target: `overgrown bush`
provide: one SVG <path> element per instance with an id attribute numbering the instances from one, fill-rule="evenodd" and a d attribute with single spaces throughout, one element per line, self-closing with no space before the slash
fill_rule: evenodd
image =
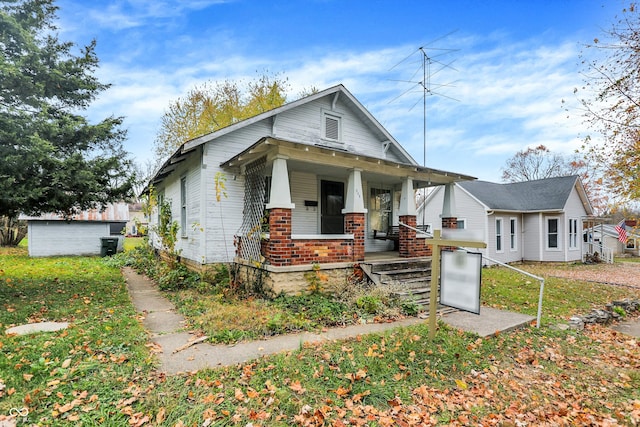
<path id="1" fill-rule="evenodd" d="M 380 286 L 362 281 L 346 283 L 336 290 L 336 298 L 341 302 L 349 306 L 360 318 L 384 318 L 391 319 L 399 317 L 404 314 L 411 315 L 417 314 L 419 307 L 415 304 L 399 298 L 394 294 L 398 290 L 388 285 Z"/>
<path id="2" fill-rule="evenodd" d="M 316 292 L 312 293 L 299 295 L 280 295 L 272 301 L 278 307 L 310 320 L 319 325 L 330 326 L 343 325 L 350 322 L 350 315 L 353 311 L 350 306 L 330 295 Z"/>
<path id="3" fill-rule="evenodd" d="M 169 291 L 174 290 L 185 289 L 193 287 L 200 282 L 200 275 L 188 269 L 185 265 L 177 263 L 172 266 L 164 263 L 158 270 L 155 279 L 160 289 Z"/>

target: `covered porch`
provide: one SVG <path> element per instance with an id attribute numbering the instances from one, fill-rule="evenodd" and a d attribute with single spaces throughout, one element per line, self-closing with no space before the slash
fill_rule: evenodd
<path id="1" fill-rule="evenodd" d="M 383 159 L 385 152 L 368 155 L 355 154 L 339 147 L 314 146 L 273 138 L 262 138 L 248 149 L 225 162 L 220 166 L 234 174 L 241 174 L 245 179 L 244 214 L 242 226 L 235 236 L 236 247 L 235 262 L 275 271 L 297 269 L 301 267 L 308 270 L 314 265 L 329 267 L 338 264 L 352 266 L 371 257 L 388 256 L 406 258 L 430 256 L 430 248 L 425 241 L 425 236 L 416 234 L 416 214 L 415 189 L 451 184 L 457 181 L 476 179 L 469 176 Z M 384 233 L 397 226 L 398 240 L 397 251 L 393 251 L 394 242 L 374 237 L 379 232 Z"/>

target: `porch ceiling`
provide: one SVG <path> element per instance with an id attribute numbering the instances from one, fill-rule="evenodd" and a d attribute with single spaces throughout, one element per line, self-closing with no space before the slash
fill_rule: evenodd
<path id="1" fill-rule="evenodd" d="M 221 164 L 222 168 L 240 171 L 242 166 L 266 155 L 269 162 L 277 155 L 282 155 L 288 157 L 287 166 L 290 171 L 298 170 L 327 176 L 348 178 L 349 171 L 355 168 L 360 169 L 363 180 L 389 185 L 400 185 L 408 176 L 413 179 L 414 187 L 418 188 L 441 185 L 459 181 L 475 180 L 475 177 L 462 174 L 434 169 L 412 164 L 398 163 L 388 160 L 329 147 L 306 144 L 267 137 L 262 139 L 241 153 Z"/>

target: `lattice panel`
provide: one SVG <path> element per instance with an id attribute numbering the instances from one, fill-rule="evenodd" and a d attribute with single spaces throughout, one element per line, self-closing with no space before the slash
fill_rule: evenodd
<path id="1" fill-rule="evenodd" d="M 240 257 L 244 259 L 256 262 L 260 262 L 261 258 L 261 239 L 262 219 L 264 215 L 265 191 L 265 177 L 266 157 L 262 157 L 246 166 L 245 173 L 245 188 L 243 218 L 242 224 L 237 234 L 240 238 Z"/>

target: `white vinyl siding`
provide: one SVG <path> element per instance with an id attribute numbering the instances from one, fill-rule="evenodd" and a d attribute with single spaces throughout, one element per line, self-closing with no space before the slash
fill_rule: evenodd
<path id="1" fill-rule="evenodd" d="M 290 187 L 292 202 L 296 207 L 292 211 L 291 227 L 292 225 L 292 234 L 319 234 L 319 203 L 315 206 L 305 206 L 305 201 L 310 201 L 319 202 L 318 180 L 315 174 L 306 173 L 298 171 L 294 171 L 290 173 Z"/>
<path id="2" fill-rule="evenodd" d="M 89 255 L 100 255 L 102 243 L 101 237 L 110 237 L 110 222 L 72 221 L 28 221 L 28 246 L 29 256 L 35 257 L 50 256 Z M 121 242 L 124 236 L 117 236 Z"/>

